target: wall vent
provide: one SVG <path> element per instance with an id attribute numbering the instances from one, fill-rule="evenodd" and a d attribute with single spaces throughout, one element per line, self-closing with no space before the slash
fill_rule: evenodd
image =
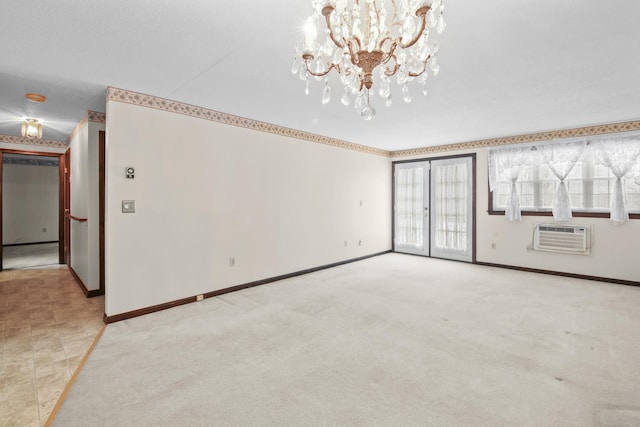
<path id="1" fill-rule="evenodd" d="M 539 251 L 566 253 L 572 254 L 589 255 L 591 251 L 590 226 L 577 225 L 540 224 L 536 224 L 534 230 L 534 250 Z"/>

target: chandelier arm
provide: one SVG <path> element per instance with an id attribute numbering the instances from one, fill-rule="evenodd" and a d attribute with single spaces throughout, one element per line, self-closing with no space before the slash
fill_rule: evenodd
<path id="1" fill-rule="evenodd" d="M 393 57 L 394 61 L 395 67 L 392 73 L 388 74 L 386 70 L 385 73 L 386 75 L 390 76 L 396 73 L 399 67 L 395 53 L 395 50 L 397 46 L 397 42 L 395 41 L 394 41 L 391 46 L 389 52 L 385 54 L 385 56 L 381 59 L 380 63 L 383 64 L 387 64 Z M 387 37 L 388 40 L 391 37 Z"/>
<path id="2" fill-rule="evenodd" d="M 430 8 L 429 6 L 423 6 L 416 11 L 416 16 L 421 17 L 420 27 L 413 39 L 406 44 L 403 44 L 400 40 L 400 46 L 404 49 L 408 48 L 412 46 L 419 40 L 423 33 L 426 27 L 426 15 Z"/>
<path id="3" fill-rule="evenodd" d="M 390 77 L 396 74 L 400 67 L 400 66 L 397 61 L 397 56 L 396 58 L 395 54 L 390 54 L 390 56 L 389 57 L 385 63 L 389 61 L 392 57 L 393 59 L 395 64 L 393 69 L 392 70 L 388 68 L 385 69 L 384 74 L 389 77 Z"/>
<path id="4" fill-rule="evenodd" d="M 422 70 L 419 72 L 417 73 L 411 72 L 410 71 L 408 75 L 411 77 L 418 77 L 423 74 L 425 73 L 426 69 L 427 63 L 431 57 L 431 55 L 430 55 L 424 60 Z"/>
<path id="5" fill-rule="evenodd" d="M 330 21 L 330 16 L 334 9 L 332 6 L 325 6 L 322 10 L 322 14 L 324 15 L 326 23 L 327 28 L 329 31 L 329 36 L 335 45 L 339 48 L 344 49 L 345 45 L 337 39 L 335 35 L 332 27 Z"/>
<path id="6" fill-rule="evenodd" d="M 356 66 L 358 66 L 359 60 L 358 52 L 360 51 L 359 46 L 354 51 L 352 40 L 349 41 L 351 42 L 347 43 L 347 44 L 349 51 L 349 55 L 351 59 L 352 64 Z M 358 42 L 358 38 L 354 38 L 357 42 Z"/>
<path id="7" fill-rule="evenodd" d="M 392 39 L 390 38 L 392 37 L 388 36 L 384 38 L 378 43 L 378 50 L 382 50 L 382 47 L 385 42 Z"/>
<path id="8" fill-rule="evenodd" d="M 309 67 L 309 63 L 305 60 L 305 67 L 308 73 L 314 76 L 319 77 L 325 76 L 334 68 L 336 69 L 339 74 L 340 72 L 340 66 L 336 64 L 332 63 L 331 63 L 325 71 L 317 72 L 312 71 Z"/>

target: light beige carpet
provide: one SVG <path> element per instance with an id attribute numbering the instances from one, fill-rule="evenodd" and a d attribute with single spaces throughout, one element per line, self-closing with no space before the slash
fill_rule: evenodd
<path id="1" fill-rule="evenodd" d="M 397 254 L 389 254 L 109 325 L 55 419 L 56 426 L 324 426 L 499 425 L 537 426 L 640 425 L 640 288 L 506 270 Z"/>

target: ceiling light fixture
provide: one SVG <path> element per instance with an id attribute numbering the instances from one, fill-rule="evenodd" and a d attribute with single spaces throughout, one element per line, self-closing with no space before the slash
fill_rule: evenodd
<path id="1" fill-rule="evenodd" d="M 26 93 L 25 96 L 28 100 L 34 102 L 39 103 L 43 103 L 47 100 L 46 96 L 40 94 L 34 93 Z"/>
<path id="2" fill-rule="evenodd" d="M 336 70 L 344 87 L 344 93 L 340 101 L 348 106 L 355 97 L 354 106 L 364 120 L 371 120 L 377 111 L 370 104 L 370 97 L 374 90 L 374 70 L 379 66 L 379 81 L 376 88 L 388 107 L 392 103 L 390 79 L 395 76 L 405 102 L 412 102 L 408 84 L 415 79 L 422 84 L 422 92 L 426 96 L 427 65 L 435 76 L 439 71 L 437 60 L 438 45 L 437 37 L 446 27 L 443 15 L 444 7 L 441 0 L 311 0 L 314 12 L 307 20 L 304 27 L 305 41 L 296 47 L 296 56 L 291 71 L 306 82 L 305 94 L 309 94 L 309 80 L 312 76 L 319 80 L 325 77 L 321 103 L 326 104 L 330 101 L 331 91 L 327 76 L 332 69 Z"/>
<path id="3" fill-rule="evenodd" d="M 31 118 L 24 118 L 22 124 L 22 137 L 42 139 L 42 123 L 40 120 Z"/>

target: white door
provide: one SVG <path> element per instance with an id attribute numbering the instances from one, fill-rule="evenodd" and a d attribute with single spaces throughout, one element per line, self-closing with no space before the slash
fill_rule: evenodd
<path id="1" fill-rule="evenodd" d="M 394 184 L 395 188 L 394 207 L 394 251 L 471 262 L 473 258 L 473 157 L 460 157 L 417 162 L 399 163 L 395 165 Z"/>
<path id="2" fill-rule="evenodd" d="M 467 157 L 436 160 L 431 162 L 431 232 L 431 248 L 430 255 L 434 257 L 452 259 L 471 262 L 473 258 L 472 244 L 473 240 L 473 200 L 472 157 Z"/>
<path id="3" fill-rule="evenodd" d="M 429 185 L 428 162 L 414 162 L 395 165 L 394 236 L 394 251 L 422 255 L 429 255 Z"/>

